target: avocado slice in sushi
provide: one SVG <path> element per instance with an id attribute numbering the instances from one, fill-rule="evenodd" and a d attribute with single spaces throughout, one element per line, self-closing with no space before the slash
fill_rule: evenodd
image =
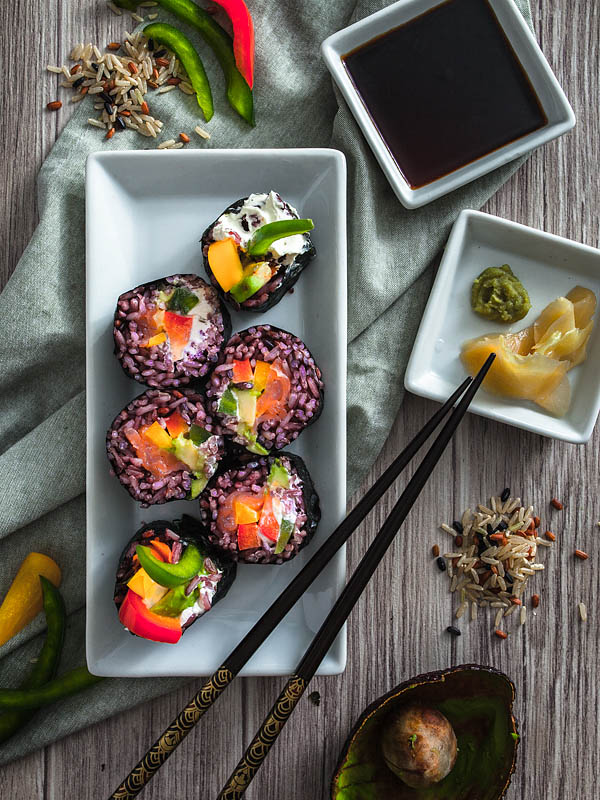
<path id="1" fill-rule="evenodd" d="M 213 607 L 227 593 L 233 582 L 236 572 L 236 564 L 219 554 L 208 543 L 200 541 L 200 523 L 185 514 L 180 521 L 157 520 L 144 525 L 136 532 L 123 551 L 117 569 L 114 600 L 121 624 L 134 635 L 161 643 L 176 643 L 190 626 Z"/>
<path id="2" fill-rule="evenodd" d="M 263 312 L 276 305 L 295 283 L 316 253 L 309 231 L 313 228 L 312 220 L 300 220 L 297 211 L 276 192 L 272 191 L 261 193 L 254 193 L 231 204 L 204 232 L 202 239 L 202 252 L 205 269 L 212 283 L 222 298 L 237 310 Z M 264 227 L 265 235 L 260 234 Z"/>
<path id="3" fill-rule="evenodd" d="M 473 800 L 498 800 L 504 796 L 514 770 L 519 739 L 513 708 L 515 689 L 509 678 L 493 668 L 465 665 L 442 671 L 420 675 L 401 684 L 369 706 L 357 721 L 342 751 L 331 785 L 331 800 Z M 390 767 L 389 739 L 390 729 L 404 710 L 416 708 L 429 709 L 449 722 L 455 734 L 457 747 L 456 759 L 448 774 L 438 782 L 418 787 L 408 786 Z M 408 747 L 416 745 L 416 736 L 407 743 Z"/>

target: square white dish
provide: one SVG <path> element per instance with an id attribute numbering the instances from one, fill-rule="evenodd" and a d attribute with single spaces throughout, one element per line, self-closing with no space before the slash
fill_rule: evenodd
<path id="1" fill-rule="evenodd" d="M 441 0 L 400 0 L 395 3 L 329 36 L 322 44 L 322 56 L 397 197 L 406 208 L 413 209 L 428 203 L 565 133 L 575 125 L 575 116 L 567 99 L 534 37 L 513 0 L 488 0 L 498 21 L 530 81 L 547 117 L 547 123 L 540 128 L 493 151 L 460 168 L 418 188 L 412 188 L 405 178 L 376 126 L 356 88 L 343 61 L 344 55 L 441 4 Z"/>
<path id="2" fill-rule="evenodd" d="M 87 597 L 86 646 L 88 667 L 96 675 L 127 677 L 212 674 L 346 514 L 346 169 L 344 156 L 339 151 L 324 149 L 239 150 L 139 151 L 91 154 L 86 169 L 87 328 Z M 142 509 L 110 474 L 105 448 L 106 431 L 117 413 L 146 387 L 126 377 L 113 354 L 112 320 L 118 295 L 136 285 L 178 272 L 204 274 L 199 240 L 205 228 L 232 202 L 252 192 L 275 189 L 304 216 L 313 218 L 316 256 L 290 294 L 266 314 L 231 313 L 234 332 L 264 321 L 291 331 L 305 341 L 322 370 L 326 384 L 323 415 L 288 448 L 304 457 L 321 499 L 322 520 L 313 540 L 293 561 L 279 566 L 239 565 L 237 578 L 228 594 L 175 645 L 153 643 L 130 635 L 119 623 L 112 598 L 116 568 L 122 548 L 142 523 L 157 519 L 174 519 L 185 513 L 198 517 L 197 501 L 181 501 Z M 291 674 L 339 594 L 345 582 L 345 552 L 339 552 L 240 674 L 251 676 Z M 319 674 L 338 674 L 346 667 L 346 636 L 343 630 L 323 662 Z"/>
<path id="3" fill-rule="evenodd" d="M 452 229 L 420 326 L 405 375 L 405 387 L 415 394 L 437 400 L 445 400 L 467 375 L 459 357 L 461 344 L 466 340 L 496 331 L 507 332 L 517 331 L 532 323 L 547 304 L 579 284 L 590 289 L 600 298 L 600 250 L 526 226 L 477 211 L 465 210 L 459 216 Z M 586 361 L 568 373 L 572 389 L 571 407 L 563 418 L 556 418 L 529 401 L 497 397 L 481 389 L 469 407 L 471 412 L 540 434 L 574 443 L 585 443 L 591 436 L 600 408 L 600 331 L 597 310 L 594 318 L 596 322 L 589 341 Z M 507 263 L 529 292 L 531 309 L 525 318 L 510 325 L 495 323 L 473 312 L 470 303 L 471 282 L 486 268 Z"/>

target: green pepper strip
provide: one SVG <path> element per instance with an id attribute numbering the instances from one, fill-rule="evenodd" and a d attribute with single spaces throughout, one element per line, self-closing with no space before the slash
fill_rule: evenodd
<path id="1" fill-rule="evenodd" d="M 243 119 L 251 125 L 255 125 L 252 91 L 244 78 L 237 68 L 233 51 L 233 43 L 231 38 L 225 30 L 218 25 L 208 13 L 191 0 L 158 0 L 160 6 L 191 26 L 197 29 L 206 42 L 213 50 L 219 62 L 225 76 L 227 87 L 227 97 L 231 106 Z M 130 11 L 136 11 L 138 3 L 134 0 L 115 0 L 115 4 Z"/>
<path id="2" fill-rule="evenodd" d="M 201 59 L 188 38 L 180 31 L 172 26 L 165 23 L 152 23 L 143 29 L 144 36 L 151 38 L 173 51 L 180 61 L 185 70 L 196 93 L 198 103 L 203 112 L 206 121 L 210 120 L 214 113 L 212 94 L 206 73 Z"/>
<path id="3" fill-rule="evenodd" d="M 102 677 L 93 675 L 88 671 L 87 667 L 79 667 L 68 672 L 38 688 L 19 690 L 0 689 L 0 709 L 34 709 L 48 705 L 85 689 L 102 680 Z"/>
<path id="4" fill-rule="evenodd" d="M 44 608 L 47 624 L 47 631 L 46 638 L 38 659 L 30 674 L 20 685 L 21 694 L 25 694 L 45 684 L 54 677 L 60 657 L 64 635 L 66 613 L 62 596 L 52 583 L 44 577 L 40 576 L 42 588 Z M 0 742 L 4 742 L 29 721 L 34 712 L 30 710 L 14 710 L 0 716 Z"/>
<path id="5" fill-rule="evenodd" d="M 247 254 L 250 256 L 259 256 L 267 253 L 274 242 L 282 238 L 293 235 L 306 233 L 313 229 L 314 225 L 311 219 L 287 219 L 265 224 L 260 227 L 252 237 L 247 248 Z"/>

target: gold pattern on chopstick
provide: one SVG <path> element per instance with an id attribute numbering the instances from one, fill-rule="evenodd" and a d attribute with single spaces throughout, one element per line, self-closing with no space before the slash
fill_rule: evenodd
<path id="1" fill-rule="evenodd" d="M 253 740 L 229 781 L 219 795 L 217 800 L 239 800 L 245 792 L 247 788 L 294 709 L 308 683 L 302 678 L 294 675 L 288 682 L 259 731 Z"/>
<path id="2" fill-rule="evenodd" d="M 137 796 L 150 779 L 181 742 L 198 721 L 235 677 L 231 671 L 224 667 L 220 667 L 214 675 L 204 684 L 200 690 L 134 768 L 119 787 L 111 796 L 111 800 L 130 800 Z"/>

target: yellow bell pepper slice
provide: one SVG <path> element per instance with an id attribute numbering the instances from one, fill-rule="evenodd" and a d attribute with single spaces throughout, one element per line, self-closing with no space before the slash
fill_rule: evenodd
<path id="1" fill-rule="evenodd" d="M 141 566 L 128 582 L 127 586 L 138 595 L 143 598 L 148 608 L 150 608 L 162 599 L 169 589 L 162 586 L 153 580 Z"/>
<path id="2" fill-rule="evenodd" d="M 161 448 L 168 449 L 172 447 L 172 439 L 164 428 L 156 420 L 148 427 L 141 431 L 142 436 L 153 444 Z"/>
<path id="3" fill-rule="evenodd" d="M 254 389 L 261 391 L 265 389 L 267 382 L 268 375 L 271 370 L 271 364 L 260 360 L 257 360 L 254 375 Z"/>
<path id="4" fill-rule="evenodd" d="M 142 346 L 148 347 L 152 347 L 156 345 L 160 344 L 166 341 L 166 335 L 163 331 L 150 338 L 147 343 Z"/>
<path id="5" fill-rule="evenodd" d="M 227 292 L 243 279 L 243 270 L 237 246 L 235 242 L 229 238 L 225 239 L 216 241 L 209 246 L 208 253 L 208 260 L 210 268 L 217 281 L 223 290 Z"/>
<path id="6" fill-rule="evenodd" d="M 61 570 L 53 559 L 43 554 L 32 552 L 23 561 L 0 607 L 0 646 L 7 642 L 34 619 L 43 607 L 43 599 L 39 576 L 42 575 L 57 587 L 61 584 Z"/>
<path id="7" fill-rule="evenodd" d="M 235 523 L 236 525 L 243 524 L 248 524 L 258 522 L 259 518 L 259 514 L 258 511 L 242 502 L 238 501 L 234 503 Z"/>

